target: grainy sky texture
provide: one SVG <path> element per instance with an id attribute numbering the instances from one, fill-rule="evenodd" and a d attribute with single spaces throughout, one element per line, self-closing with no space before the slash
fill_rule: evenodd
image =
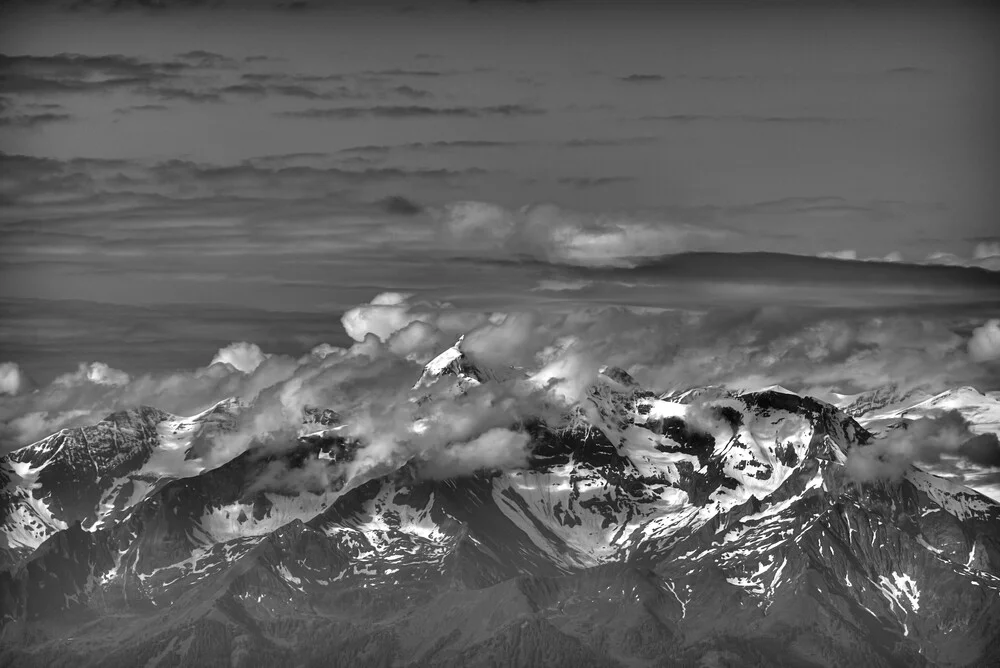
<path id="1" fill-rule="evenodd" d="M 837 317 L 903 312 L 911 317 L 946 321 L 961 342 L 1000 308 L 1000 241 L 995 209 L 997 53 L 993 18 L 981 9 L 768 3 L 738 6 L 553 2 L 535 3 L 256 3 L 251 9 L 232 3 L 81 3 L 5 4 L 1 31 L 0 163 L 0 291 L 2 355 L 42 383 L 82 362 L 101 360 L 131 373 L 201 365 L 229 341 L 249 340 L 272 352 L 298 354 L 321 342 L 344 343 L 340 314 L 384 291 L 401 290 L 457 310 L 564 310 L 616 304 L 757 314 L 762 309 L 820 309 Z"/>

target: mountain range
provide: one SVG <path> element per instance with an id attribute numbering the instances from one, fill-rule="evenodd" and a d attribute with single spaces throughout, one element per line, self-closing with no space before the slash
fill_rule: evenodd
<path id="1" fill-rule="evenodd" d="M 957 409 L 982 433 L 1000 432 L 1000 397 L 965 388 L 937 394 L 891 388 L 824 401 L 776 387 L 738 392 L 715 386 L 662 394 L 643 389 L 622 369 L 605 368 L 564 422 L 550 424 L 542 414 L 514 426 L 528 437 L 528 458 L 522 466 L 431 476 L 416 456 L 393 466 L 358 467 L 366 448 L 335 411 L 319 407 L 306 409 L 293 444 L 285 448 L 219 448 L 254 404 L 234 397 L 187 418 L 146 406 L 112 414 L 95 425 L 61 431 L 0 459 L 0 665 L 35 666 L 595 666 L 991 666 L 1000 664 L 1000 502 L 924 465 L 909 464 L 900 476 L 861 482 L 850 475 L 846 460 L 908 420 Z M 509 377 L 470 361 L 460 342 L 429 363 L 414 385 L 415 394 L 447 384 L 456 398 Z M 322 484 L 284 488 L 266 483 L 274 469 L 308 472 L 318 465 L 329 474 Z"/>

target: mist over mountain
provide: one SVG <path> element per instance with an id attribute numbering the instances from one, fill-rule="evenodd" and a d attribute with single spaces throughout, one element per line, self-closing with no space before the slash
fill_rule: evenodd
<path id="1" fill-rule="evenodd" d="M 308 0 L 6 0 L 0 12 L 0 666 L 470 668 L 966 667 L 1000 666 L 1000 261 L 992 138 L 1000 77 L 992 13 L 973 3 L 883 3 Z"/>
<path id="2" fill-rule="evenodd" d="M 595 364 L 580 321 L 573 336 L 548 344 L 551 323 L 530 314 L 486 317 L 442 352 L 437 329 L 470 325 L 413 313 L 405 295 L 385 294 L 343 316 L 351 348 L 319 347 L 301 360 L 281 359 L 244 342 L 221 349 L 209 367 L 156 383 L 95 364 L 52 383 L 64 391 L 86 385 L 104 397 L 135 397 L 136 385 L 177 386 L 192 401 L 201 387 L 233 394 L 186 418 L 148 406 L 115 412 L 90 426 L 63 429 L 4 457 L 2 616 L 5 661 L 21 665 L 129 665 L 156 660 L 164 665 L 272 665 L 283 660 L 316 665 L 334 660 L 357 665 L 702 665 L 706 660 L 764 665 L 987 665 L 996 660 L 1000 546 L 999 461 L 1000 396 L 967 388 L 935 394 L 889 388 L 819 400 L 780 387 L 647 390 L 622 367 Z"/>

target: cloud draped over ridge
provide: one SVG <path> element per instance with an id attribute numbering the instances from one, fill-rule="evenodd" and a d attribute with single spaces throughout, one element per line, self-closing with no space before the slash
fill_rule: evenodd
<path id="1" fill-rule="evenodd" d="M 834 390 L 848 393 L 887 385 L 947 387 L 974 383 L 984 389 L 1000 389 L 996 364 L 979 361 L 973 341 L 989 323 L 906 317 L 850 317 L 774 308 L 732 313 L 593 306 L 564 311 L 525 309 L 504 313 L 469 312 L 399 293 L 383 293 L 344 314 L 344 326 L 354 341 L 349 346 L 323 345 L 300 357 L 270 354 L 245 341 L 223 347 L 206 367 L 165 373 L 127 374 L 100 363 L 86 364 L 34 392 L 24 392 L 14 379 L 6 384 L 15 392 L 0 397 L 0 442 L 4 451 L 39 439 L 60 428 L 94 423 L 113 411 L 147 404 L 179 415 L 192 415 L 225 398 L 238 397 L 254 402 L 233 433 L 220 437 L 215 448 L 217 458 L 240 452 L 251 446 L 281 450 L 293 444 L 307 406 L 337 410 L 363 445 L 357 466 L 368 470 L 417 457 L 427 476 L 447 475 L 477 467 L 517 467 L 525 460 L 524 440 L 517 425 L 540 412 L 558 422 L 566 405 L 578 400 L 604 364 L 622 367 L 649 389 L 668 390 L 719 383 L 739 389 L 778 383 L 811 394 Z M 426 361 L 452 344 L 463 333 L 462 348 L 474 363 L 495 370 L 517 367 L 503 383 L 489 382 L 457 400 L 447 377 L 427 388 L 412 389 Z M 16 365 L 5 365 L 5 378 L 16 378 Z M 274 485 L 285 474 L 275 470 Z M 307 475 L 322 481 L 317 469 Z"/>
<path id="2" fill-rule="evenodd" d="M 848 453 L 845 465 L 848 476 L 859 482 L 869 482 L 875 480 L 897 480 L 903 476 L 912 463 L 936 463 L 944 455 L 963 455 L 980 464 L 997 466 L 1000 455 L 1000 444 L 996 434 L 977 434 L 971 430 L 971 424 L 956 410 L 952 410 L 933 417 L 925 417 L 904 423 L 888 431 L 886 435 L 869 445 L 852 448 Z"/>

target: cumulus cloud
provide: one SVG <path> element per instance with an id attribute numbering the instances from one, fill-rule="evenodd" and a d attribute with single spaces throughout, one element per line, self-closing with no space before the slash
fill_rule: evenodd
<path id="1" fill-rule="evenodd" d="M 993 242 L 982 242 L 976 245 L 972 256 L 976 259 L 994 258 L 1000 256 L 1000 241 L 995 241 Z"/>
<path id="2" fill-rule="evenodd" d="M 734 236 L 734 232 L 667 220 L 657 217 L 642 218 L 632 214 L 591 214 L 573 211 L 549 204 L 527 206 L 515 211 L 485 202 L 466 201 L 450 204 L 431 212 L 438 222 L 442 242 L 464 252 L 490 253 L 529 257 L 554 264 L 631 267 L 647 258 L 688 251 L 709 250 Z"/>
<path id="3" fill-rule="evenodd" d="M 980 243 L 975 249 L 972 257 L 963 257 L 953 253 L 941 252 L 935 252 L 930 254 L 925 258 L 924 263 L 929 264 L 979 268 L 991 271 L 1000 271 L 1000 253 L 996 253 L 995 244 Z"/>
<path id="4" fill-rule="evenodd" d="M 24 373 L 20 366 L 12 362 L 0 363 L 0 395 L 8 395 L 12 396 L 20 394 L 30 389 L 31 384 L 27 377 Z"/>
<path id="5" fill-rule="evenodd" d="M 127 373 L 110 367 L 106 364 L 101 362 L 93 362 L 88 364 L 81 363 L 76 372 L 62 375 L 53 380 L 53 385 L 71 386 L 84 382 L 100 385 L 113 386 L 124 386 L 131 380 Z"/>
<path id="6" fill-rule="evenodd" d="M 191 415 L 232 396 L 251 403 L 232 432 L 219 436 L 210 451 L 221 460 L 252 447 L 278 453 L 294 446 L 306 407 L 330 408 L 340 414 L 360 449 L 351 473 L 375 472 L 410 460 L 428 468 L 426 474 L 519 466 L 524 452 L 521 424 L 541 414 L 554 425 L 566 419 L 568 405 L 580 400 L 604 365 L 621 367 L 648 389 L 665 391 L 720 383 L 733 387 L 778 384 L 813 395 L 825 389 L 850 393 L 894 383 L 903 389 L 920 383 L 945 388 L 978 383 L 987 390 L 992 366 L 977 360 L 983 355 L 964 333 L 983 321 L 837 314 L 779 308 L 697 312 L 598 306 L 499 313 L 458 312 L 448 304 L 420 302 L 405 294 L 384 292 L 343 319 L 355 342 L 349 347 L 321 345 L 300 356 L 268 355 L 251 343 L 238 343 L 221 349 L 209 365 L 191 370 L 131 377 L 104 365 L 86 365 L 33 393 L 0 396 L 0 441 L 4 450 L 32 442 L 60 428 L 95 423 L 110 412 L 146 404 L 180 415 Z M 464 332 L 461 348 L 474 364 L 510 372 L 458 396 L 452 376 L 430 386 L 412 390 L 423 363 L 452 344 Z M 716 429 L 718 418 L 706 413 L 702 429 Z"/>
<path id="7" fill-rule="evenodd" d="M 976 361 L 984 361 L 1000 359 L 1000 319 L 991 319 L 973 331 L 968 347 L 968 351 L 971 358 Z"/>
<path id="8" fill-rule="evenodd" d="M 856 250 L 841 250 L 839 251 L 835 251 L 820 253 L 819 257 L 834 259 L 851 260 L 858 260 L 858 255 Z"/>
<path id="9" fill-rule="evenodd" d="M 341 322 L 348 335 L 356 341 L 363 341 L 368 334 L 373 334 L 383 341 L 395 332 L 401 330 L 409 324 L 419 319 L 418 315 L 410 313 L 405 301 L 412 295 L 400 293 L 387 292 L 376 295 L 369 304 L 355 307 L 346 312 L 342 317 Z"/>
<path id="10" fill-rule="evenodd" d="M 410 294 L 391 292 L 377 294 L 370 303 L 357 306 L 347 311 L 340 319 L 345 330 L 351 338 L 360 343 L 373 335 L 379 342 L 387 342 L 395 354 L 415 360 L 429 358 L 430 354 L 450 338 L 449 345 L 459 336 L 487 320 L 486 314 L 451 311 L 446 305 L 425 303 L 412 303 Z"/>
<path id="11" fill-rule="evenodd" d="M 49 384 L 29 394 L 1 397 L 0 406 L 0 453 L 31 443 L 60 429 L 94 424 L 112 412 L 146 405 L 179 415 L 191 415 L 206 409 L 224 399 L 236 397 L 251 401 L 264 390 L 290 377 L 299 366 L 299 362 L 286 356 L 267 356 L 250 374 L 230 364 L 213 363 L 206 367 L 158 374 L 145 374 L 134 378 L 103 363 L 81 364 L 75 372 L 61 375 Z"/>
<path id="12" fill-rule="evenodd" d="M 572 281 L 543 280 L 535 287 L 530 290 L 535 291 L 546 291 L 553 292 L 574 291 L 581 290 L 593 284 L 591 281 L 582 280 Z"/>
<path id="13" fill-rule="evenodd" d="M 220 349 L 213 358 L 210 364 L 228 364 L 245 374 L 252 373 L 267 357 L 257 344 L 245 342 L 235 342 Z"/>
<path id="14" fill-rule="evenodd" d="M 551 335 L 538 315 L 532 312 L 508 313 L 499 321 L 485 324 L 466 335 L 462 343 L 462 350 L 474 360 L 489 367 L 516 366 L 522 365 L 529 360 L 551 340 Z"/>
<path id="15" fill-rule="evenodd" d="M 529 451 L 529 437 L 526 433 L 503 428 L 494 428 L 467 442 L 454 444 L 434 452 L 420 469 L 426 477 L 439 478 L 448 478 L 471 473 L 480 470 L 511 470 L 527 466 Z"/>
<path id="16" fill-rule="evenodd" d="M 848 475 L 857 482 L 868 482 L 882 479 L 897 480 L 903 476 L 912 463 L 935 463 L 945 454 L 962 454 L 979 463 L 997 459 L 997 438 L 995 434 L 983 436 L 972 432 L 970 423 L 955 409 L 934 417 L 926 417 L 903 423 L 870 445 L 855 447 L 848 452 L 845 467 Z"/>

